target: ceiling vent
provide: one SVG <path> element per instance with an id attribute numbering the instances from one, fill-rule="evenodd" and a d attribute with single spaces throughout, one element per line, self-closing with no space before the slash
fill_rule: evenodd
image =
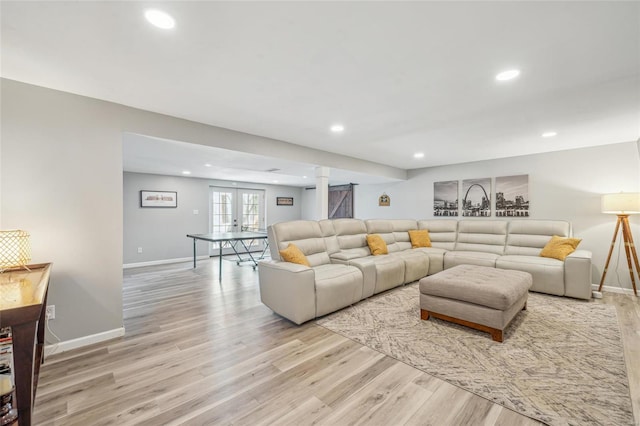
<path id="1" fill-rule="evenodd" d="M 266 172 L 276 172 L 282 170 L 278 168 L 270 168 L 272 169 L 267 169 Z"/>

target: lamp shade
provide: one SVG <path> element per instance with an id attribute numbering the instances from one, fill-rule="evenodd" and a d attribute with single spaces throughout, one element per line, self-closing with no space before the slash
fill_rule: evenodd
<path id="1" fill-rule="evenodd" d="M 608 194 L 602 195 L 602 213 L 619 214 L 640 214 L 640 193 L 622 193 Z"/>
<path id="2" fill-rule="evenodd" d="M 21 267 L 27 265 L 31 259 L 29 239 L 29 233 L 22 230 L 7 230 L 3 231 L 0 231 L 0 270 L 15 267 Z"/>

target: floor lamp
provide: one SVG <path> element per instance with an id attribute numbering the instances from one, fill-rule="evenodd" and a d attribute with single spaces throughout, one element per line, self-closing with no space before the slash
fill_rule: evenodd
<path id="1" fill-rule="evenodd" d="M 617 214 L 617 221 L 610 249 L 608 255 L 599 287 L 597 292 L 601 292 L 616 240 L 619 229 L 622 228 L 622 234 L 631 282 L 633 287 L 634 294 L 637 296 L 637 289 L 635 279 L 633 265 L 640 279 L 640 265 L 631 230 L 628 219 L 630 214 L 640 214 L 640 193 L 618 193 L 616 194 L 607 194 L 602 196 L 602 213 Z"/>

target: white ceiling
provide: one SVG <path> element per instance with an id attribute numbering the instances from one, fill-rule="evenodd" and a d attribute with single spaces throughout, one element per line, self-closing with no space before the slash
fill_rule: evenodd
<path id="1" fill-rule="evenodd" d="M 110 101 L 406 169 L 520 155 L 636 140 L 640 135 L 640 2 L 120 2 L 1 2 L 3 77 Z M 279 168 L 277 159 L 245 157 L 237 152 L 228 163 L 245 174 L 257 167 L 299 171 L 315 165 L 286 163 Z M 167 32 L 151 26 L 143 19 L 144 9 L 154 6 L 167 11 L 176 19 L 176 28 Z M 124 164 L 163 164 L 180 170 L 184 166 L 133 148 L 128 151 L 147 156 Z M 521 69 L 521 76 L 512 82 L 496 83 L 495 73 L 513 67 Z M 329 125 L 342 122 L 347 130 L 341 135 L 329 134 Z M 544 139 L 539 135 L 548 130 L 558 131 L 557 137 Z M 411 157 L 417 151 L 426 153 L 422 160 Z"/>

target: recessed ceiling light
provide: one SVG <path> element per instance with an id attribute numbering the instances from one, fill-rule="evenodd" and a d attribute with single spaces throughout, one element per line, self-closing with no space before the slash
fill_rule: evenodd
<path id="1" fill-rule="evenodd" d="M 271 182 L 275 183 L 278 183 L 278 180 L 274 180 Z"/>
<path id="2" fill-rule="evenodd" d="M 212 165 L 208 163 L 204 164 L 205 167 L 212 167 Z"/>
<path id="3" fill-rule="evenodd" d="M 550 132 L 546 132 L 541 135 L 544 138 L 548 138 L 553 137 L 557 135 L 557 132 L 553 131 L 548 131 Z"/>
<path id="4" fill-rule="evenodd" d="M 302 175 L 303 179 L 307 179 L 307 176 L 303 176 Z"/>
<path id="5" fill-rule="evenodd" d="M 519 76 L 520 75 L 520 71 L 516 69 L 510 69 L 512 70 L 508 70 L 498 73 L 495 78 L 498 81 L 506 81 L 511 80 Z"/>
<path id="6" fill-rule="evenodd" d="M 159 28 L 164 29 L 171 29 L 175 27 L 175 21 L 173 17 L 167 13 L 163 11 L 155 9 L 150 9 L 145 11 L 145 18 L 153 25 Z"/>
<path id="7" fill-rule="evenodd" d="M 190 175 L 191 173 L 190 171 L 184 170 L 186 171 L 182 171 L 182 174 L 186 175 Z"/>
<path id="8" fill-rule="evenodd" d="M 413 157 L 417 159 L 422 158 L 423 158 L 425 154 L 421 152 L 420 152 L 413 154 Z"/>
<path id="9" fill-rule="evenodd" d="M 344 126 L 341 124 L 335 124 L 331 126 L 330 130 L 334 133 L 340 133 L 344 131 Z"/>

